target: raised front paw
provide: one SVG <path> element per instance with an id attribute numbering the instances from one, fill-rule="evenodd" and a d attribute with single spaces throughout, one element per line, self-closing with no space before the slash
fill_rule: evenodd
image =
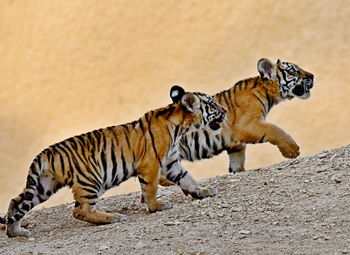
<path id="1" fill-rule="evenodd" d="M 299 146 L 293 141 L 288 142 L 290 143 L 285 143 L 279 146 L 279 149 L 284 157 L 289 158 L 295 158 L 300 155 Z"/>
<path id="2" fill-rule="evenodd" d="M 212 197 L 218 194 L 218 191 L 214 188 L 207 188 L 201 189 L 203 188 L 198 188 L 198 189 L 192 192 L 188 192 L 193 198 L 198 199 L 202 199 L 208 197 Z M 185 191 L 184 192 L 186 195 Z"/>

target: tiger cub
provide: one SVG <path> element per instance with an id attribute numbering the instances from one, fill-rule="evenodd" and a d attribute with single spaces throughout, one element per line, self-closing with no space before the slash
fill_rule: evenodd
<path id="1" fill-rule="evenodd" d="M 226 110 L 206 94 L 185 92 L 180 86 L 173 86 L 170 92 L 171 98 L 176 102 L 165 107 L 148 112 L 136 121 L 129 123 L 97 130 L 67 139 L 51 146 L 41 152 L 34 160 L 30 167 L 25 188 L 17 197 L 11 200 L 6 217 L 1 219 L 1 223 L 7 224 L 7 233 L 8 237 L 23 236 L 28 237 L 30 232 L 20 227 L 20 222 L 24 215 L 36 205 L 45 201 L 60 188 L 68 185 L 72 190 L 75 202 L 73 213 L 74 218 L 96 224 L 102 224 L 118 222 L 125 219 L 125 216 L 102 213 L 95 210 L 94 206 L 100 196 L 111 187 L 116 186 L 133 176 L 137 176 L 141 186 L 142 197 L 150 213 L 171 208 L 171 203 L 158 201 L 156 195 L 159 177 L 163 175 L 197 198 L 213 196 L 217 193 L 215 189 L 201 189 L 190 175 L 180 164 L 178 145 L 181 136 L 187 132 L 202 128 L 212 129 L 217 131 L 226 117 Z"/>
<path id="2" fill-rule="evenodd" d="M 313 86 L 314 75 L 302 69 L 298 66 L 294 64 L 278 60 L 276 64 L 267 59 L 262 59 L 258 61 L 257 68 L 261 76 L 258 76 L 237 82 L 234 86 L 213 96 L 214 100 L 223 105 L 227 110 L 228 119 L 220 134 L 214 135 L 205 130 L 200 130 L 185 134 L 180 142 L 180 158 L 191 161 L 207 158 L 210 158 L 224 151 L 228 152 L 229 160 L 229 172 L 236 173 L 244 170 L 245 154 L 246 144 L 262 143 L 267 142 L 277 146 L 284 157 L 291 158 L 296 158 L 299 154 L 299 147 L 289 134 L 277 126 L 269 123 L 265 121 L 267 115 L 272 107 L 285 100 L 297 97 L 303 99 L 309 98 L 310 94 L 310 90 Z"/>

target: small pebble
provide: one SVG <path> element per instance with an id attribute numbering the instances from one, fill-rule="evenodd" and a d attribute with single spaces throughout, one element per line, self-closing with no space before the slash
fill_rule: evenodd
<path id="1" fill-rule="evenodd" d="M 99 249 L 100 251 L 104 251 L 109 249 L 110 247 L 107 245 L 102 245 Z"/>
<path id="2" fill-rule="evenodd" d="M 337 183 L 341 183 L 342 181 L 342 174 L 334 174 L 333 176 L 332 174 L 331 180 Z"/>
<path id="3" fill-rule="evenodd" d="M 238 232 L 239 234 L 244 235 L 250 235 L 251 233 L 251 231 L 249 230 L 242 230 Z"/>
<path id="4" fill-rule="evenodd" d="M 240 207 L 232 207 L 231 210 L 233 212 L 238 212 L 242 211 L 242 208 Z"/>
<path id="5" fill-rule="evenodd" d="M 183 223 L 184 222 L 178 221 L 168 221 L 170 222 L 165 222 L 164 225 L 169 226 L 179 225 Z"/>
<path id="6" fill-rule="evenodd" d="M 141 249 L 145 247 L 145 243 L 141 241 L 139 241 L 139 243 L 138 241 L 134 247 L 136 248 L 134 249 Z"/>

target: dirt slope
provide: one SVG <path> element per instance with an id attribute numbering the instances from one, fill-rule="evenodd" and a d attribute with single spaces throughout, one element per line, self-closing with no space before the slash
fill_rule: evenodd
<path id="1" fill-rule="evenodd" d="M 350 254 L 350 145 L 330 151 L 324 151 L 313 156 L 290 160 L 265 168 L 258 169 L 235 175 L 227 175 L 201 181 L 203 185 L 215 186 L 220 192 L 218 196 L 199 201 L 184 196 L 177 187 L 161 188 L 159 193 L 160 199 L 172 201 L 174 208 L 163 212 L 148 214 L 139 202 L 140 192 L 117 196 L 100 201 L 98 208 L 103 211 L 123 213 L 129 216 L 127 222 L 110 225 L 96 226 L 76 220 L 71 215 L 71 205 L 64 205 L 32 212 L 27 218 L 30 223 L 28 229 L 33 233 L 29 239 L 21 238 L 8 239 L 3 229 L 0 233 L 0 254 L 202 254 Z"/>

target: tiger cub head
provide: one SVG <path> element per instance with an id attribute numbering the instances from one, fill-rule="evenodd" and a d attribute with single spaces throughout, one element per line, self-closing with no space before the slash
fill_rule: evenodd
<path id="1" fill-rule="evenodd" d="M 225 119 L 226 121 L 226 109 L 222 106 L 214 101 L 212 97 L 206 94 L 197 92 L 185 92 L 183 88 L 179 86 L 173 86 L 170 92 L 170 96 L 174 104 L 175 103 L 180 103 L 183 109 L 188 116 L 189 121 L 192 122 L 190 129 L 200 129 L 204 128 L 214 133 L 219 133 L 221 130 L 221 126 Z"/>
<path id="2" fill-rule="evenodd" d="M 278 59 L 276 64 L 272 63 L 269 59 L 264 58 L 259 60 L 257 65 L 260 75 L 263 79 L 274 80 L 278 82 L 282 98 L 292 99 L 293 97 L 297 97 L 302 99 L 306 99 L 310 97 L 310 90 L 313 86 L 314 75 L 304 70 L 297 65 L 292 63 L 287 62 L 283 62 Z"/>

